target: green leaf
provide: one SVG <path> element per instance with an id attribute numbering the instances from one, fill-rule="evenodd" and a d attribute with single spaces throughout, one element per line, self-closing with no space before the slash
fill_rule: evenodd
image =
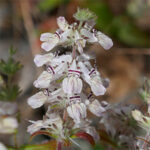
<path id="1" fill-rule="evenodd" d="M 100 144 L 98 144 L 96 145 L 95 146 L 93 150 L 107 150 Z"/>
<path id="2" fill-rule="evenodd" d="M 22 66 L 19 62 L 15 62 L 12 58 L 8 58 L 10 59 L 6 62 L 2 60 L 0 62 L 0 71 L 1 73 L 9 76 L 9 75 L 13 75 L 22 68 Z"/>
<path id="3" fill-rule="evenodd" d="M 47 142 L 49 143 L 39 144 L 25 145 L 20 147 L 19 150 L 56 150 L 56 141 L 52 140 L 54 141 Z"/>
<path id="4" fill-rule="evenodd" d="M 0 90 L 0 100 L 9 101 L 11 101 L 16 100 L 16 99 L 21 92 L 18 86 L 19 85 L 14 85 L 10 87 L 2 87 Z"/>

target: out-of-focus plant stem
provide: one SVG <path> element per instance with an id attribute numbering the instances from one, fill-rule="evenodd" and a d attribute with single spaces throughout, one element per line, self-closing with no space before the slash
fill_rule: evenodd
<path id="1" fill-rule="evenodd" d="M 18 147 L 17 136 L 17 132 L 15 132 L 14 135 L 14 140 L 15 150 L 19 150 Z"/>
<path id="2" fill-rule="evenodd" d="M 37 38 L 35 33 L 34 26 L 31 15 L 31 10 L 29 0 L 20 0 L 20 3 L 22 15 L 24 22 L 24 23 L 27 33 L 30 45 L 32 54 L 33 56 L 41 51 L 40 50 L 40 49 L 37 43 Z"/>

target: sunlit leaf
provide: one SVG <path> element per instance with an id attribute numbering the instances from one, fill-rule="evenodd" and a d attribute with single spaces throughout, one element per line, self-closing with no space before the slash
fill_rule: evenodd
<path id="1" fill-rule="evenodd" d="M 52 140 L 54 141 L 50 141 L 48 142 L 43 144 L 39 144 L 25 145 L 20 147 L 19 150 L 56 150 L 57 143 L 55 142 L 57 141 Z"/>

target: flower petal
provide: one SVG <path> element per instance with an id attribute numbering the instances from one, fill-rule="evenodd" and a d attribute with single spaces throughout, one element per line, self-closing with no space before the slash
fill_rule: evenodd
<path id="1" fill-rule="evenodd" d="M 105 108 L 101 106 L 101 105 L 98 100 L 94 100 L 93 102 L 88 105 L 89 110 L 94 114 L 99 117 L 101 116 L 102 112 L 106 111 L 105 110 Z"/>
<path id="2" fill-rule="evenodd" d="M 65 18 L 66 17 L 61 16 L 57 18 L 57 23 L 59 27 L 62 31 L 66 31 L 68 29 L 69 25 Z"/>
<path id="3" fill-rule="evenodd" d="M 113 45 L 113 43 L 111 39 L 106 35 L 99 31 L 96 33 L 96 38 L 97 36 L 98 41 L 103 48 L 107 50 L 110 49 Z"/>
<path id="4" fill-rule="evenodd" d="M 94 33 L 91 32 L 83 28 L 82 30 L 81 28 L 81 33 L 85 38 L 86 39 L 88 40 L 86 41 L 92 43 L 97 42 L 97 38 L 95 37 Z"/>
<path id="5" fill-rule="evenodd" d="M 43 71 L 41 75 L 40 75 L 36 81 L 34 81 L 33 85 L 37 88 L 48 88 L 50 84 L 50 83 L 52 80 L 52 74 L 48 73 L 47 71 Z"/>
<path id="6" fill-rule="evenodd" d="M 41 91 L 37 93 L 28 99 L 28 103 L 33 109 L 41 107 L 47 100 L 47 96 L 45 95 L 43 95 L 45 94 Z"/>
<path id="7" fill-rule="evenodd" d="M 54 34 L 50 33 L 45 33 L 41 34 L 40 40 L 44 42 L 45 41 L 49 41 L 50 38 L 53 38 Z"/>
<path id="8" fill-rule="evenodd" d="M 34 61 L 37 67 L 40 67 L 49 62 L 54 58 L 54 55 L 51 53 L 43 55 L 36 55 L 34 59 Z"/>

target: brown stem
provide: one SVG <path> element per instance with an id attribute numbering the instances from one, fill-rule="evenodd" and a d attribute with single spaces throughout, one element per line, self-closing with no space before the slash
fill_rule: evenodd
<path id="1" fill-rule="evenodd" d="M 67 116 L 67 112 L 68 111 L 64 110 L 63 117 L 63 121 L 66 122 Z"/>
<path id="2" fill-rule="evenodd" d="M 15 149 L 18 150 L 18 146 L 17 137 L 17 133 L 14 133 L 14 139 Z"/>

